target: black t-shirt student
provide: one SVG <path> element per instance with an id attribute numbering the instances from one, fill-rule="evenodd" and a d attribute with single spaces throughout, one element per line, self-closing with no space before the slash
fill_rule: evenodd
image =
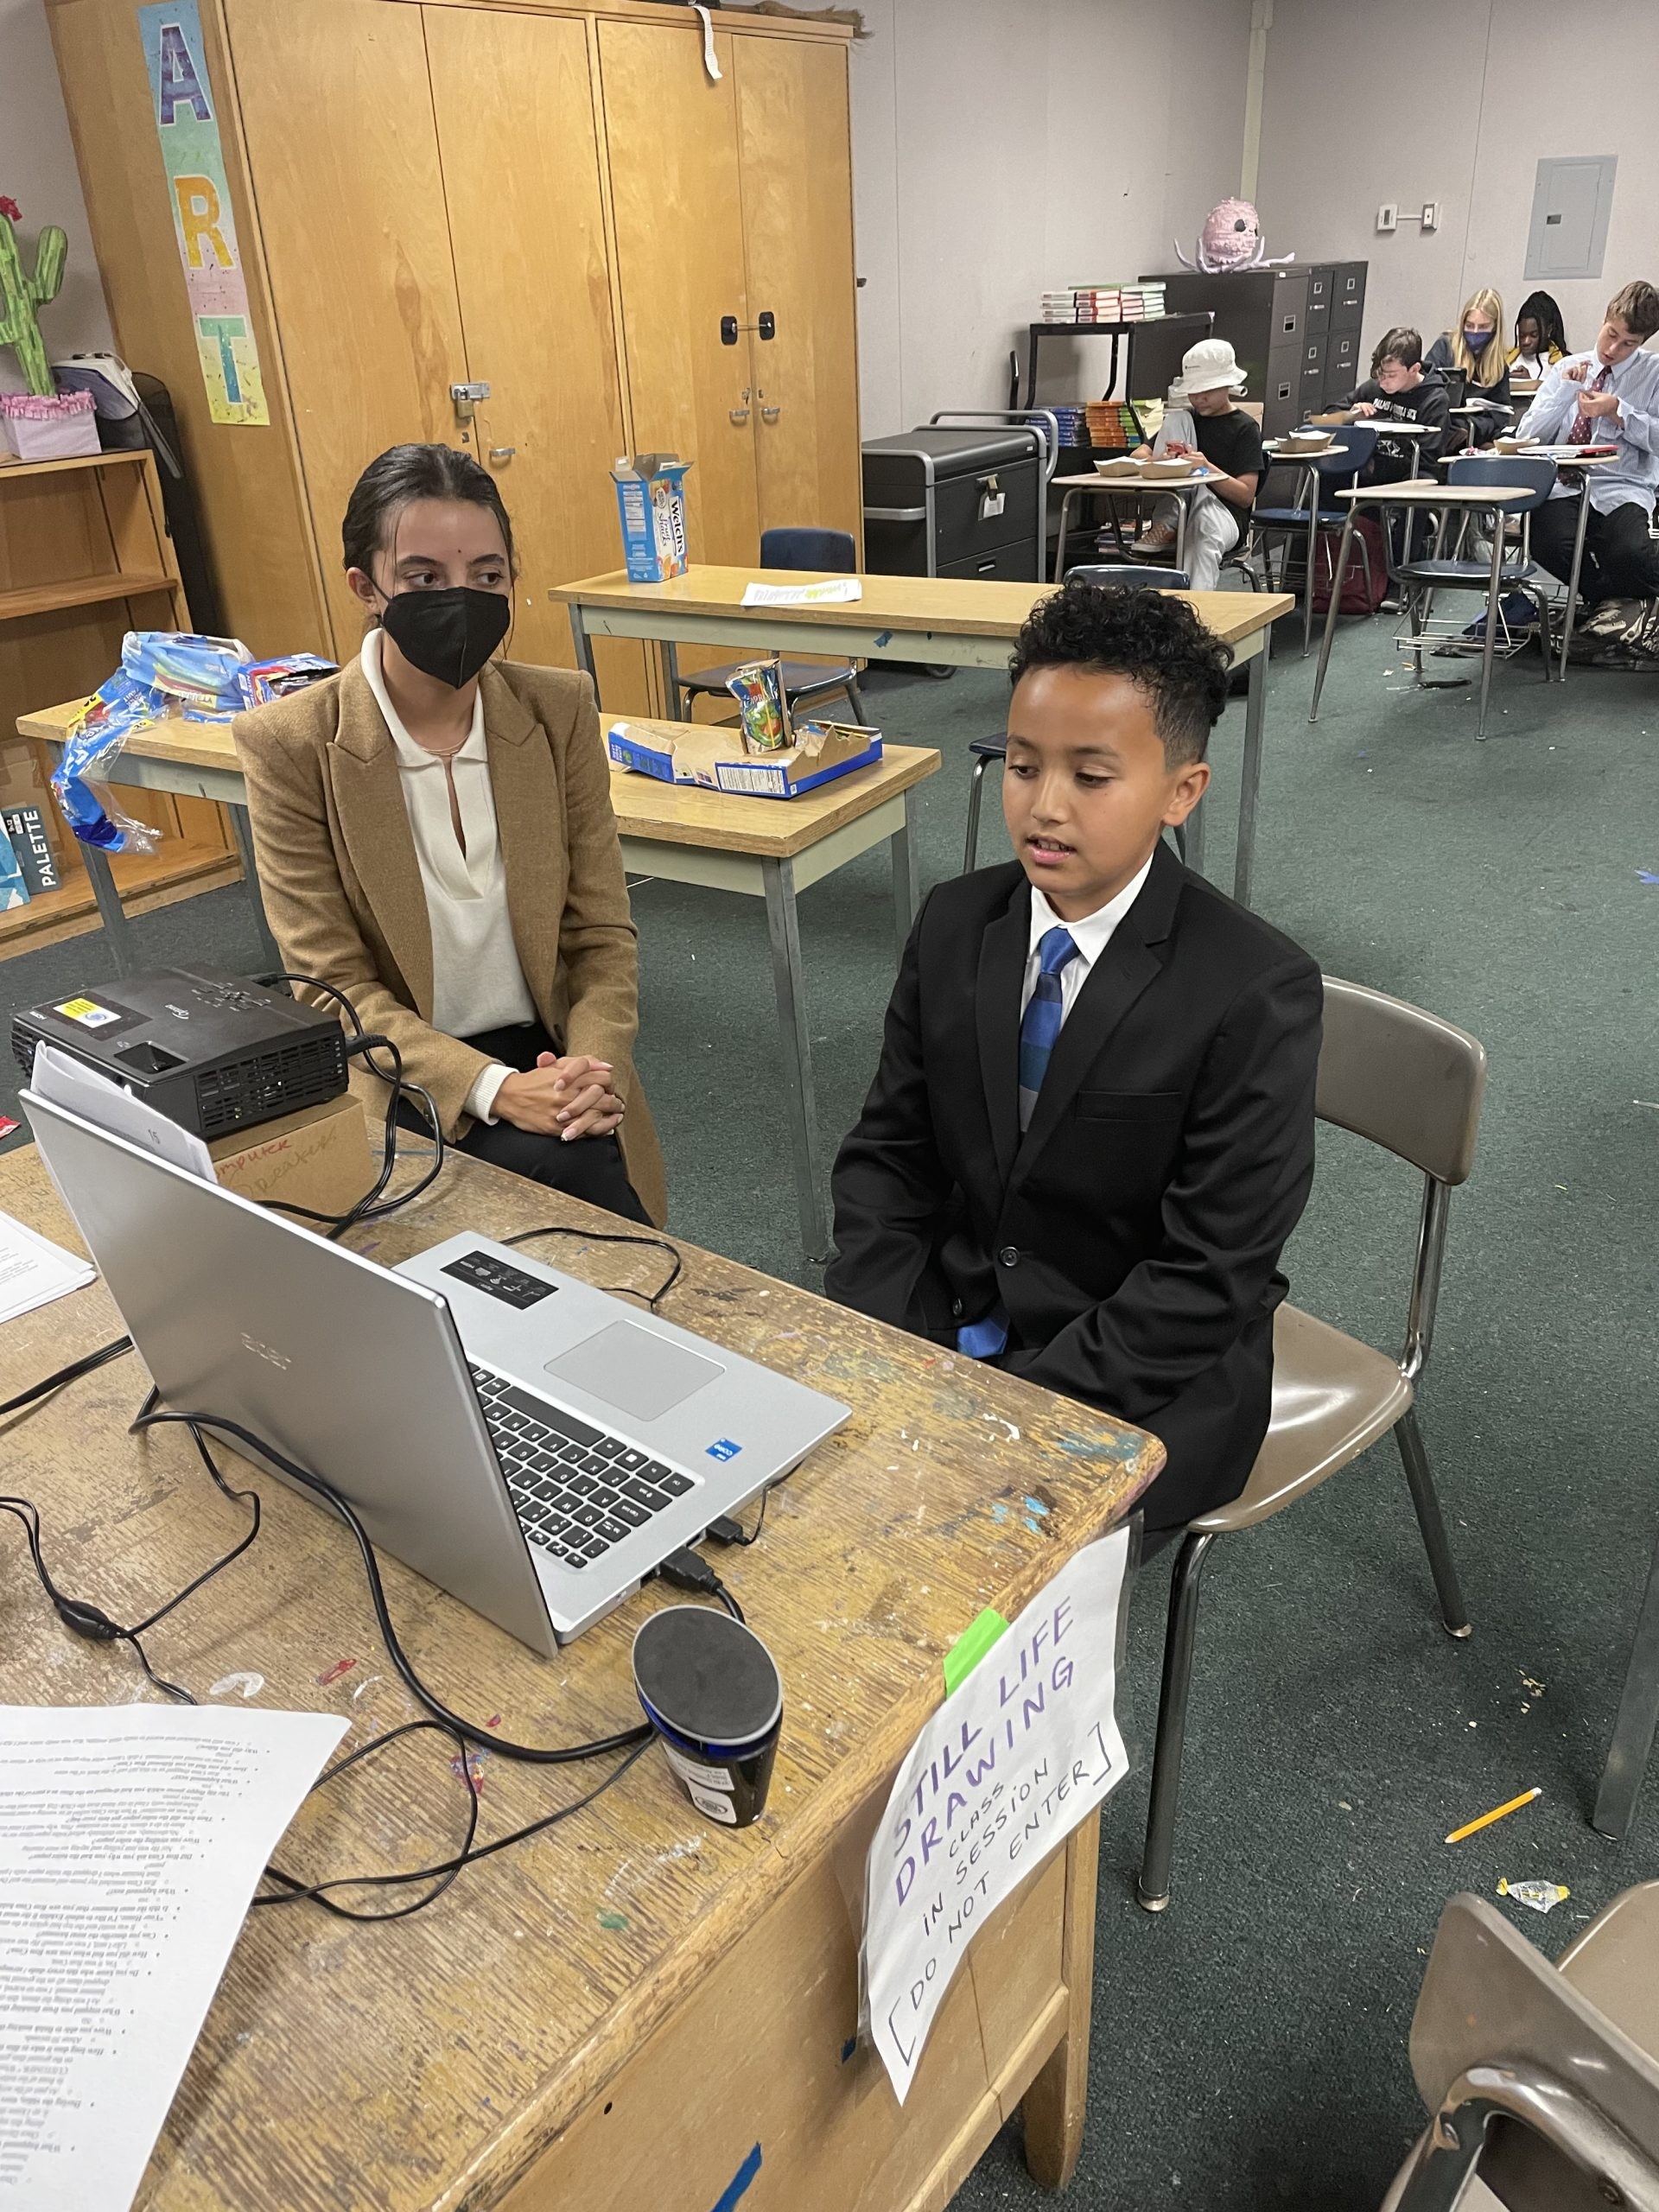
<path id="1" fill-rule="evenodd" d="M 1387 482 L 1433 474 L 1433 465 L 1444 448 L 1450 421 L 1448 391 L 1436 372 L 1427 371 L 1416 386 L 1391 393 L 1384 391 L 1374 379 L 1364 382 L 1343 404 L 1346 409 L 1368 401 L 1375 410 L 1371 417 L 1380 433 L 1372 461 L 1363 473 L 1363 481 Z M 1422 423 L 1429 435 L 1389 438 L 1387 427 L 1389 421 Z"/>
<path id="2" fill-rule="evenodd" d="M 1253 416 L 1235 407 L 1223 415 L 1208 416 L 1191 410 L 1194 429 L 1193 442 L 1209 463 L 1230 477 L 1256 475 L 1259 480 L 1264 464 L 1261 428 Z M 1252 501 L 1240 502 L 1217 493 L 1237 515 L 1249 515 Z"/>

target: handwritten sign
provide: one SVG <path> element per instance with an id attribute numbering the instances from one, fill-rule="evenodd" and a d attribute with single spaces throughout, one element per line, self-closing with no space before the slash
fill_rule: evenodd
<path id="1" fill-rule="evenodd" d="M 1128 1763 L 1115 1713 L 1118 1627 L 1128 1554 L 1128 1526 L 1082 1550 L 1025 1609 L 928 1723 L 897 1777 L 868 1860 L 863 1965 L 871 2032 L 902 2104 L 914 2078 L 932 2020 L 971 1940 L 1012 1892 L 1124 1777 Z"/>
<path id="2" fill-rule="evenodd" d="M 207 67 L 198 0 L 168 0 L 137 10 L 175 225 L 211 419 L 217 424 L 267 426 L 270 420 Z"/>

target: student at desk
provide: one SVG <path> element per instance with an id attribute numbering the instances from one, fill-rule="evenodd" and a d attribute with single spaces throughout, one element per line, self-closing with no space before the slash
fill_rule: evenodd
<path id="1" fill-rule="evenodd" d="M 1528 296 L 1517 313 L 1509 363 L 1512 384 L 1516 378 L 1537 384 L 1553 365 L 1566 357 L 1568 350 L 1560 308 L 1551 295 L 1539 289 Z"/>
<path id="2" fill-rule="evenodd" d="M 1237 543 L 1249 522 L 1264 463 L 1260 425 L 1234 404 L 1247 385 L 1230 342 L 1207 338 L 1186 351 L 1180 377 L 1170 389 L 1169 404 L 1154 446 L 1135 448 L 1135 457 L 1201 457 L 1221 474 L 1192 493 L 1185 563 L 1192 589 L 1202 591 L 1217 588 L 1222 560 Z M 1166 552 L 1175 541 L 1175 526 L 1166 519 L 1156 519 L 1133 548 L 1141 554 Z"/>
<path id="3" fill-rule="evenodd" d="M 1357 386 L 1343 405 L 1357 420 L 1376 419 L 1380 434 L 1373 456 L 1362 474 L 1362 483 L 1385 483 L 1433 474 L 1433 464 L 1444 448 L 1450 419 L 1448 395 L 1439 371 L 1426 367 L 1420 333 L 1402 326 L 1387 331 L 1373 352 L 1370 378 Z M 1390 437 L 1388 425 L 1392 422 L 1422 425 L 1424 435 Z"/>
<path id="4" fill-rule="evenodd" d="M 663 1220 L 666 1201 L 658 1142 L 630 1061 L 638 1019 L 636 946 L 593 689 L 587 676 L 493 660 L 512 626 L 512 528 L 494 480 L 468 455 L 441 445 L 401 445 L 380 455 L 358 480 L 343 520 L 344 563 L 368 625 L 360 655 L 334 677 L 236 721 L 261 887 L 285 963 L 346 994 L 366 1027 L 396 1042 L 407 1077 L 431 1092 L 449 1140 L 474 1155 L 631 1218 Z M 384 1111 L 385 1087 L 358 1063 L 353 1084 Z"/>
<path id="5" fill-rule="evenodd" d="M 1550 442 L 1616 444 L 1617 457 L 1586 472 L 1589 499 L 1580 578 L 1581 595 L 1589 605 L 1608 599 L 1659 597 L 1659 553 L 1649 534 L 1659 474 L 1659 357 L 1641 349 L 1659 327 L 1659 290 L 1638 279 L 1625 285 L 1609 303 L 1595 346 L 1553 367 L 1519 426 L 1520 432 Z M 1570 580 L 1578 516 L 1579 484 L 1573 480 L 1559 483 L 1532 518 L 1531 550 L 1539 563 L 1563 582 Z"/>
<path id="6" fill-rule="evenodd" d="M 1454 328 L 1441 334 L 1430 348 L 1424 365 L 1428 372 L 1459 372 L 1464 379 L 1465 403 L 1481 406 L 1482 412 L 1473 416 L 1459 416 L 1453 427 L 1465 426 L 1471 447 L 1487 447 L 1499 432 L 1510 428 L 1512 419 L 1508 364 L 1502 340 L 1503 307 L 1498 292 L 1484 287 L 1466 300 Z"/>
<path id="7" fill-rule="evenodd" d="M 1228 696 L 1228 654 L 1181 599 L 1072 582 L 1037 606 L 1014 647 L 1003 805 L 1018 861 L 944 880 L 927 898 L 907 946 L 872 1089 L 834 1168 L 835 1244 L 824 1287 L 838 1301 L 1150 1429 L 1166 1445 L 1169 1462 L 1144 1499 L 1148 1532 L 1167 1533 L 1240 1492 L 1269 1421 L 1274 1313 L 1287 1288 L 1278 1260 L 1310 1188 L 1323 986 L 1307 955 L 1181 865 L 1160 834 L 1191 814 L 1210 779 L 1203 754 Z"/>

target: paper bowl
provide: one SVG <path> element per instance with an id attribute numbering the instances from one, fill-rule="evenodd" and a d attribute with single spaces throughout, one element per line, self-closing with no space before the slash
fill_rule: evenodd
<path id="1" fill-rule="evenodd" d="M 1281 442 L 1282 446 L 1294 452 L 1311 454 L 1327 450 L 1332 442 L 1329 430 L 1322 429 L 1295 429 L 1287 434 Z"/>
<path id="2" fill-rule="evenodd" d="M 1535 436 L 1499 435 L 1494 442 L 1494 449 L 1500 453 L 1519 454 L 1536 448 L 1541 442 Z"/>
<path id="3" fill-rule="evenodd" d="M 1144 464 L 1143 473 L 1149 478 L 1159 480 L 1178 480 L 1188 479 L 1198 473 L 1200 464 L 1185 457 L 1155 459 Z"/>
<path id="4" fill-rule="evenodd" d="M 1139 473 L 1141 465 L 1126 455 L 1096 461 L 1095 466 L 1096 474 L 1107 479 L 1132 475 Z"/>

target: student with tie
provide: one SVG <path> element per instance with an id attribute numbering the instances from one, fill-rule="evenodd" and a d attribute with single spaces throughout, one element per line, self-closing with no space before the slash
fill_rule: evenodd
<path id="1" fill-rule="evenodd" d="M 1580 587 L 1586 604 L 1610 599 L 1659 597 L 1659 554 L 1649 535 L 1659 476 L 1659 357 L 1641 349 L 1659 327 L 1659 289 L 1639 279 L 1625 285 L 1610 302 L 1593 350 L 1563 359 L 1552 367 L 1518 427 L 1520 434 L 1553 443 L 1614 443 L 1618 457 L 1587 471 L 1590 499 Z M 1531 550 L 1537 562 L 1564 582 L 1570 581 L 1580 483 L 1575 476 L 1558 485 L 1531 521 Z"/>
<path id="2" fill-rule="evenodd" d="M 838 1301 L 1139 1424 L 1163 1440 L 1169 1459 L 1145 1500 L 1148 1533 L 1170 1532 L 1242 1490 L 1268 1423 L 1274 1312 L 1287 1288 L 1278 1260 L 1311 1186 L 1322 979 L 1306 953 L 1179 863 L 1160 832 L 1185 820 L 1207 786 L 1206 742 L 1227 699 L 1229 654 L 1181 599 L 1072 582 L 1037 606 L 1014 653 L 1003 808 L 1018 861 L 940 883 L 918 916 L 888 1012 L 880 1065 L 859 1122 L 842 1144 L 833 1177 L 836 1249 L 825 1287 Z"/>

